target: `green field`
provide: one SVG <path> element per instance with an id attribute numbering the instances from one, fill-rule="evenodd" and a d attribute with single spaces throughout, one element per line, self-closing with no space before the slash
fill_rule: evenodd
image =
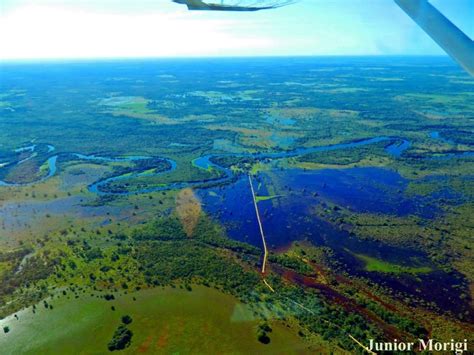
<path id="1" fill-rule="evenodd" d="M 0 335 L 0 346 L 3 354 L 97 354 L 108 353 L 107 344 L 118 326 L 123 315 L 130 315 L 133 320 L 129 327 L 133 334 L 131 345 L 122 352 L 129 354 L 143 353 L 190 354 L 202 353 L 239 354 L 257 353 L 262 354 L 292 354 L 311 353 L 308 348 L 309 344 L 297 335 L 297 329 L 288 328 L 277 322 L 272 323 L 271 342 L 265 346 L 257 340 L 256 332 L 259 321 L 248 307 L 240 303 L 233 297 L 203 286 L 194 286 L 191 292 L 180 288 L 152 289 L 122 295 L 111 301 L 82 294 L 78 299 L 62 296 L 48 300 L 54 309 L 46 309 L 40 302 L 34 315 L 31 307 L 16 313 L 19 320 L 12 316 L 0 321 L 0 327 L 10 326 L 10 333 Z M 111 310 L 111 306 L 115 306 L 115 311 Z"/>

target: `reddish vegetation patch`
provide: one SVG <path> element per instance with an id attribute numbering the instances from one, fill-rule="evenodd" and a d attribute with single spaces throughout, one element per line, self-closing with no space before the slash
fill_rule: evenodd
<path id="1" fill-rule="evenodd" d="M 158 340 L 156 346 L 157 344 L 157 349 L 163 349 L 167 347 L 169 336 L 169 328 L 170 327 L 166 326 L 163 331 Z"/>
<path id="2" fill-rule="evenodd" d="M 185 321 L 183 319 L 179 319 L 177 327 L 179 331 L 175 334 L 178 336 L 182 335 L 183 331 L 184 333 L 185 325 Z"/>
<path id="3" fill-rule="evenodd" d="M 188 237 L 191 237 L 198 222 L 201 214 L 201 207 L 200 203 L 195 196 L 193 190 L 189 188 L 183 190 L 177 195 L 176 202 L 176 210 L 185 232 Z"/>
<path id="4" fill-rule="evenodd" d="M 355 312 L 361 315 L 366 319 L 377 325 L 384 333 L 387 337 L 387 339 L 410 339 L 409 335 L 402 332 L 395 327 L 386 323 L 382 320 L 374 313 L 366 309 L 359 305 L 353 300 L 342 294 L 328 285 L 322 284 L 314 278 L 301 275 L 293 271 L 276 265 L 272 265 L 272 270 L 279 274 L 288 281 L 311 288 L 318 289 L 326 299 L 343 307 L 347 312 Z"/>
<path id="5" fill-rule="evenodd" d="M 139 346 L 138 351 L 138 352 L 142 353 L 147 352 L 151 344 L 152 338 L 152 336 L 150 336 Z"/>

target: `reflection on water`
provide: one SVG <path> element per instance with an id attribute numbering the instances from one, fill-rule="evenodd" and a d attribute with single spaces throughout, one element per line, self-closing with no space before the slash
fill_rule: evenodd
<path id="1" fill-rule="evenodd" d="M 315 214 L 315 207 L 329 208 L 332 204 L 344 207 L 351 211 L 394 215 L 398 216 L 415 215 L 430 219 L 440 212 L 429 197 L 405 198 L 403 192 L 409 182 L 396 173 L 387 169 L 377 168 L 353 168 L 348 169 L 309 171 L 295 170 L 272 171 L 263 173 L 256 179 L 259 187 L 256 195 L 263 196 L 276 195 L 274 199 L 258 201 L 268 247 L 274 250 L 287 246 L 296 240 L 307 240 L 318 246 L 326 246 L 333 250 L 336 258 L 347 272 L 371 279 L 379 284 L 435 302 L 442 309 L 460 312 L 470 308 L 466 302 L 458 300 L 459 292 L 464 286 L 464 278 L 458 273 L 447 273 L 436 268 L 424 253 L 414 250 L 389 246 L 377 241 L 361 240 Z M 252 244 L 261 248 L 261 240 L 253 206 L 252 197 L 246 176 L 242 176 L 235 183 L 214 188 L 197 190 L 205 211 L 217 218 L 225 227 L 228 234 L 231 238 Z M 398 275 L 367 272 L 363 263 L 353 254 L 362 254 L 394 264 L 409 266 L 426 266 L 432 268 L 433 272 L 416 276 L 405 274 Z M 440 288 L 441 284 L 451 292 L 448 296 L 445 292 L 431 292 Z M 267 190 L 266 186 L 271 187 L 272 194 Z"/>
<path id="2" fill-rule="evenodd" d="M 278 184 L 279 190 L 285 190 L 292 195 L 298 195 L 298 199 L 303 199 L 309 203 L 314 199 L 312 194 L 316 193 L 320 196 L 340 206 L 356 212 L 389 214 L 398 216 L 417 215 L 426 218 L 433 218 L 437 211 L 436 207 L 430 204 L 431 200 L 426 197 L 405 197 L 404 193 L 409 181 L 390 169 L 369 167 L 369 168 L 335 169 L 329 169 L 313 171 L 289 170 L 272 172 L 273 182 Z"/>
<path id="3" fill-rule="evenodd" d="M 327 201 L 355 212 L 378 213 L 400 216 L 417 215 L 426 218 L 433 218 L 440 210 L 433 205 L 431 197 L 418 197 L 406 198 L 403 193 L 409 182 L 394 171 L 380 168 L 353 168 L 351 169 L 331 169 L 312 171 L 305 171 L 297 169 L 287 170 L 276 170 L 262 174 L 259 178 L 261 182 L 258 194 L 269 195 L 264 186 L 273 186 L 278 197 L 274 199 L 259 202 L 268 235 L 269 245 L 276 248 L 287 245 L 292 241 L 305 238 L 318 242 L 323 241 L 326 237 L 341 233 L 326 222 L 318 219 L 314 212 L 315 207 Z M 256 245 L 261 245 L 252 205 L 252 200 L 247 181 L 241 177 L 236 183 L 230 185 L 201 190 L 199 192 L 206 209 L 226 224 L 232 237 Z"/>

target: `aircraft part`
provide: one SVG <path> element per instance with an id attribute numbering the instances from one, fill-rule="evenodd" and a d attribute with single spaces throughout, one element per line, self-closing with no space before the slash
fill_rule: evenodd
<path id="1" fill-rule="evenodd" d="M 448 19 L 426 0 L 394 0 L 422 29 L 456 61 L 470 74 L 474 77 L 474 42 Z"/>
<path id="2" fill-rule="evenodd" d="M 220 1 L 216 0 L 212 1 L 202 0 L 173 0 L 173 2 L 186 5 L 189 10 L 197 10 L 220 11 L 233 11 L 250 12 L 262 10 L 273 9 L 287 5 L 288 5 L 294 2 L 293 0 L 262 0 L 258 1 L 252 0 L 222 0 Z"/>

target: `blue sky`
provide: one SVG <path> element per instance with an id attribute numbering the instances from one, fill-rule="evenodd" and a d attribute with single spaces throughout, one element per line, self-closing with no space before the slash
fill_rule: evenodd
<path id="1" fill-rule="evenodd" d="M 163 0 L 0 0 L 0 57 L 6 59 L 128 57 L 222 56 L 283 55 L 433 55 L 444 54 L 432 40 L 423 32 L 390 0 L 301 0 L 296 4 L 275 10 L 252 13 L 188 12 L 184 6 Z M 432 4 L 444 12 L 452 21 L 472 38 L 474 37 L 474 0 L 431 0 Z"/>

